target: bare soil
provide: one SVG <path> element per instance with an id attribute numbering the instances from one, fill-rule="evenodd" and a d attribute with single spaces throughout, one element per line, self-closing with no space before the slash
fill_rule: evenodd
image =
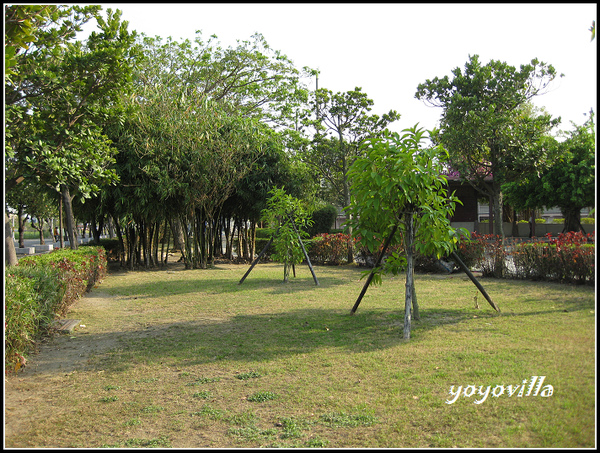
<path id="1" fill-rule="evenodd" d="M 88 360 L 91 355 L 101 353 L 115 347 L 120 342 L 118 338 L 108 335 L 95 335 L 92 327 L 85 326 L 82 321 L 83 325 L 76 327 L 72 334 L 56 334 L 42 342 L 37 353 L 29 357 L 27 365 L 19 370 L 17 374 L 12 373 L 5 378 L 5 439 L 8 439 L 26 429 L 32 421 L 53 417 L 54 410 L 49 397 L 55 386 L 60 384 L 63 378 L 71 373 L 85 370 L 88 365 Z M 77 301 L 74 306 L 84 307 L 92 306 L 97 310 L 109 310 L 117 299 L 99 290 L 94 290 Z"/>

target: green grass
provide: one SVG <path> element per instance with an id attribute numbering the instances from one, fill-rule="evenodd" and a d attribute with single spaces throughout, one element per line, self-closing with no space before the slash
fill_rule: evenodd
<path id="1" fill-rule="evenodd" d="M 110 275 L 95 291 L 108 297 L 103 304 L 76 304 L 69 316 L 84 320 L 87 341 L 118 340 L 118 345 L 90 356 L 85 369 L 68 375 L 57 374 L 53 390 L 39 388 L 54 414 L 31 422 L 21 433 L 5 441 L 8 447 L 120 446 L 167 446 L 177 448 L 327 447 L 332 448 L 590 448 L 595 446 L 595 296 L 594 287 L 491 279 L 479 280 L 502 311 L 500 316 L 479 296 L 479 310 L 474 307 L 475 286 L 464 276 L 416 275 L 416 288 L 422 319 L 413 322 L 410 342 L 403 340 L 404 277 L 384 278 L 383 286 L 370 287 L 355 315 L 349 313 L 362 287 L 361 270 L 353 267 L 315 267 L 320 286 L 316 287 L 308 268 L 296 266 L 297 277 L 284 285 L 281 264 L 259 264 L 242 285 L 237 285 L 248 266 L 220 265 L 215 269 L 182 271 L 177 265 L 167 271 L 123 272 Z M 555 391 L 551 397 L 488 397 L 482 404 L 474 404 L 475 398 L 461 396 L 452 404 L 446 404 L 451 386 L 508 386 L 542 374 Z M 109 395 L 119 397 L 109 404 L 100 402 Z"/>

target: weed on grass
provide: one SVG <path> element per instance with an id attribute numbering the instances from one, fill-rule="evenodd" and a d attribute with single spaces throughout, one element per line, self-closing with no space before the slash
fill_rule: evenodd
<path id="1" fill-rule="evenodd" d="M 276 399 L 278 397 L 275 393 L 267 391 L 263 391 L 261 392 L 257 392 L 249 396 L 248 396 L 247 400 L 253 402 L 263 402 Z"/>
<path id="2" fill-rule="evenodd" d="M 234 414 L 226 418 L 226 421 L 231 424 L 241 426 L 245 426 L 252 425 L 256 422 L 257 418 L 256 414 L 252 410 L 249 410 Z"/>
<path id="3" fill-rule="evenodd" d="M 162 436 L 155 439 L 143 439 L 133 438 L 116 444 L 110 445 L 103 444 L 101 448 L 172 448 L 171 442 L 168 436 Z"/>
<path id="4" fill-rule="evenodd" d="M 123 424 L 123 426 L 134 426 L 141 425 L 142 421 L 138 418 L 134 418 L 126 421 Z"/>
<path id="5" fill-rule="evenodd" d="M 356 415 L 352 414 L 347 414 L 343 412 L 332 412 L 334 413 L 325 414 L 320 416 L 320 420 L 327 425 L 333 427 L 347 427 L 370 426 L 378 422 L 377 417 L 363 414 Z"/>
<path id="6" fill-rule="evenodd" d="M 227 434 L 233 436 L 240 438 L 246 441 L 257 441 L 257 440 L 261 442 L 276 438 L 277 434 L 277 430 L 273 428 L 264 430 L 259 428 L 255 426 L 246 426 L 244 427 L 233 427 L 228 429 Z"/>
<path id="7" fill-rule="evenodd" d="M 158 413 L 164 411 L 165 409 L 164 407 L 157 405 L 152 405 L 142 408 L 141 411 L 143 413 Z"/>
<path id="8" fill-rule="evenodd" d="M 192 395 L 194 398 L 205 399 L 209 399 L 213 397 L 210 391 L 202 391 L 201 392 L 197 392 Z"/>
<path id="9" fill-rule="evenodd" d="M 209 405 L 205 405 L 198 411 L 192 412 L 191 415 L 193 417 L 206 417 L 213 420 L 220 420 L 224 418 L 226 412 L 220 409 L 216 409 Z"/>

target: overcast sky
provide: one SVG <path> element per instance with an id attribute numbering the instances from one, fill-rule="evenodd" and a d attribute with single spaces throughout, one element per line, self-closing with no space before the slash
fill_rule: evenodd
<path id="1" fill-rule="evenodd" d="M 429 107 L 414 97 L 418 84 L 432 78 L 449 75 L 455 67 L 463 68 L 470 55 L 479 54 L 481 63 L 486 64 L 492 59 L 504 61 L 516 67 L 529 63 L 533 57 L 550 64 L 566 77 L 554 81 L 551 92 L 535 99 L 536 105 L 545 107 L 554 116 L 562 116 L 561 130 L 571 130 L 570 120 L 582 125 L 591 107 L 596 111 L 597 81 L 596 39 L 592 43 L 589 29 L 596 18 L 597 6 L 591 3 L 505 4 L 294 4 L 179 4 L 141 3 L 119 4 L 102 3 L 103 9 L 111 8 L 123 11 L 123 20 L 129 21 L 129 28 L 148 35 L 193 40 L 198 29 L 206 39 L 214 33 L 224 47 L 235 45 L 236 40 L 246 40 L 256 32 L 261 33 L 272 48 L 279 50 L 290 58 L 299 69 L 306 66 L 320 70 L 319 87 L 338 92 L 361 87 L 374 102 L 373 113 L 381 114 L 393 109 L 401 113 L 401 119 L 390 128 L 397 131 L 417 124 L 430 130 L 437 125 L 442 109 Z M 308 88 L 315 89 L 314 81 L 307 81 Z"/>

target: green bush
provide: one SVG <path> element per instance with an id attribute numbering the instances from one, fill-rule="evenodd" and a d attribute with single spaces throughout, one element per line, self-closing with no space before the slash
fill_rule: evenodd
<path id="1" fill-rule="evenodd" d="M 17 265 L 7 267 L 5 274 L 5 363 L 17 370 L 26 362 L 25 356 L 29 353 L 38 338 L 47 333 L 52 321 L 57 317 L 65 314 L 71 304 L 88 291 L 100 280 L 106 276 L 106 255 L 103 248 L 83 247 L 77 250 L 59 249 L 48 254 L 28 256 L 21 259 Z"/>
<path id="2" fill-rule="evenodd" d="M 580 222 L 582 223 L 580 224 L 595 224 L 595 218 L 591 217 L 583 217 L 585 218 L 581 218 Z"/>
<path id="3" fill-rule="evenodd" d="M 332 205 L 328 205 L 324 207 L 314 211 L 311 217 L 313 224 L 307 229 L 307 233 L 312 237 L 321 234 L 329 234 L 333 225 L 334 225 L 337 215 L 337 209 Z"/>
<path id="4" fill-rule="evenodd" d="M 17 371 L 26 361 L 25 356 L 31 349 L 40 334 L 46 332 L 52 322 L 65 294 L 66 284 L 61 278 L 59 269 L 45 267 L 17 266 L 6 268 L 5 281 L 5 362 L 13 365 Z"/>

